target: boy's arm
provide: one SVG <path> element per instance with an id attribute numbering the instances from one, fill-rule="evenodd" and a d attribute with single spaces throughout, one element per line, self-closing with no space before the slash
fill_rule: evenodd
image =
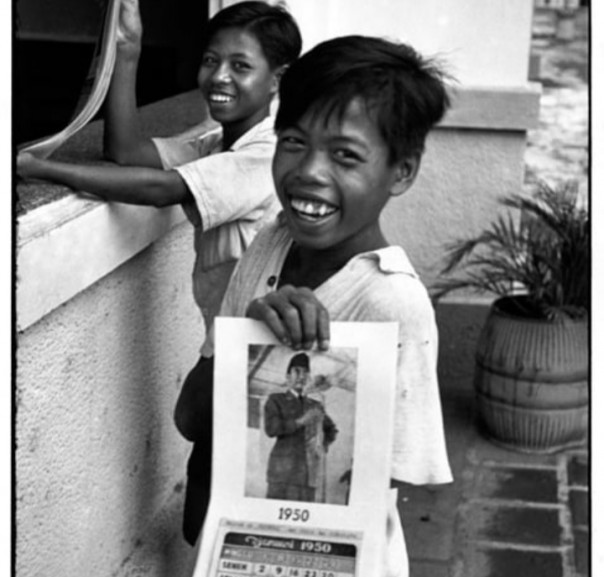
<path id="1" fill-rule="evenodd" d="M 105 103 L 104 116 L 104 156 L 120 164 L 161 168 L 161 161 L 156 148 L 151 139 L 143 134 L 139 122 L 136 95 L 136 78 L 141 49 L 142 29 L 138 4 L 138 0 L 122 0 L 120 8 L 120 19 L 117 37 L 116 62 Z"/>
<path id="2" fill-rule="evenodd" d="M 192 196 L 182 178 L 177 172 L 143 167 L 125 167 L 110 165 L 97 166 L 72 164 L 37 158 L 28 153 L 20 153 L 17 158 L 17 174 L 25 179 L 41 179 L 63 184 L 75 190 L 94 194 L 106 200 L 132 204 L 162 207 L 181 203 L 191 200 Z"/>
<path id="3" fill-rule="evenodd" d="M 246 312 L 246 316 L 258 320 L 264 321 L 282 343 L 295 349 L 310 349 L 316 340 L 320 350 L 327 350 L 329 346 L 329 314 L 327 310 L 309 288 L 286 285 L 279 289 L 260 298 L 254 299 L 249 305 Z"/>

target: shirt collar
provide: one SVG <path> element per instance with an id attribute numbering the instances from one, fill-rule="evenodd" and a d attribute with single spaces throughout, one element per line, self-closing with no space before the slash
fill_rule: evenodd
<path id="1" fill-rule="evenodd" d="M 406 274 L 415 278 L 419 277 L 403 248 L 398 245 L 394 245 L 383 248 L 359 254 L 352 258 L 351 262 L 356 259 L 369 259 L 375 261 L 380 271 L 386 274 L 390 274 L 397 273 Z M 284 232 L 291 240 L 283 211 L 280 211 L 277 216 L 277 222 Z"/>
<path id="2" fill-rule="evenodd" d="M 408 257 L 402 247 L 395 245 L 384 248 L 359 255 L 359 257 L 371 258 L 377 261 L 379 269 L 386 274 L 393 273 L 403 273 L 417 278 L 418 276 Z"/>
<path id="3" fill-rule="evenodd" d="M 274 144 L 276 140 L 276 136 L 274 130 L 275 117 L 270 114 L 251 128 L 232 144 L 229 150 L 235 151 L 243 147 L 251 142 L 258 143 L 259 141 L 263 141 Z"/>

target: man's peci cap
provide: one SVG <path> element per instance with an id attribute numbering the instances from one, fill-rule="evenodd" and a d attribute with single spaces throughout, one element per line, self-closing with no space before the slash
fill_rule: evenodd
<path id="1" fill-rule="evenodd" d="M 309 356 L 305 353 L 298 353 L 292 357 L 289 363 L 287 370 L 288 374 L 294 367 L 300 367 L 306 369 L 307 371 L 310 370 L 310 365 Z"/>

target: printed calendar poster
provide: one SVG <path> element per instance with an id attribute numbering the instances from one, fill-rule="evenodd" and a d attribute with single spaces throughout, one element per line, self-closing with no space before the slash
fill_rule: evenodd
<path id="1" fill-rule="evenodd" d="M 398 330 L 396 323 L 332 323 L 329 351 L 296 351 L 281 345 L 262 323 L 248 319 L 216 318 L 214 390 L 214 432 L 212 492 L 194 577 L 381 577 L 389 491 Z"/>

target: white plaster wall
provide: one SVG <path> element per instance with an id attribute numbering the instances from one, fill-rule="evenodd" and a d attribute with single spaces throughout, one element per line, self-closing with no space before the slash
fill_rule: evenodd
<path id="1" fill-rule="evenodd" d="M 425 284 L 431 285 L 438 276 L 443 264 L 444 247 L 454 240 L 471 236 L 479 232 L 501 209 L 498 200 L 500 196 L 521 192 L 524 173 L 523 157 L 525 146 L 525 133 L 520 131 L 496 131 L 444 129 L 433 131 L 428 138 L 419 175 L 415 183 L 405 194 L 391 199 L 382 215 L 382 224 L 387 238 L 393 244 L 402 244 Z"/>
<path id="2" fill-rule="evenodd" d="M 375 35 L 407 42 L 426 55 L 440 55 L 450 64 L 448 68 L 463 85 L 517 86 L 526 84 L 528 72 L 530 32 L 533 4 L 530 0 L 389 0 L 287 0 L 288 7 L 299 23 L 302 33 L 305 51 L 319 42 L 331 37 L 349 34 Z"/>
<path id="3" fill-rule="evenodd" d="M 172 421 L 173 409 L 183 378 L 197 358 L 204 330 L 191 294 L 192 230 L 184 223 L 139 254 L 18 335 L 16 397 L 16 573 L 22 577 L 97 577 L 139 575 L 179 577 L 190 574 L 194 551 L 181 540 L 180 529 L 186 460 L 191 446 L 179 436 Z"/>

